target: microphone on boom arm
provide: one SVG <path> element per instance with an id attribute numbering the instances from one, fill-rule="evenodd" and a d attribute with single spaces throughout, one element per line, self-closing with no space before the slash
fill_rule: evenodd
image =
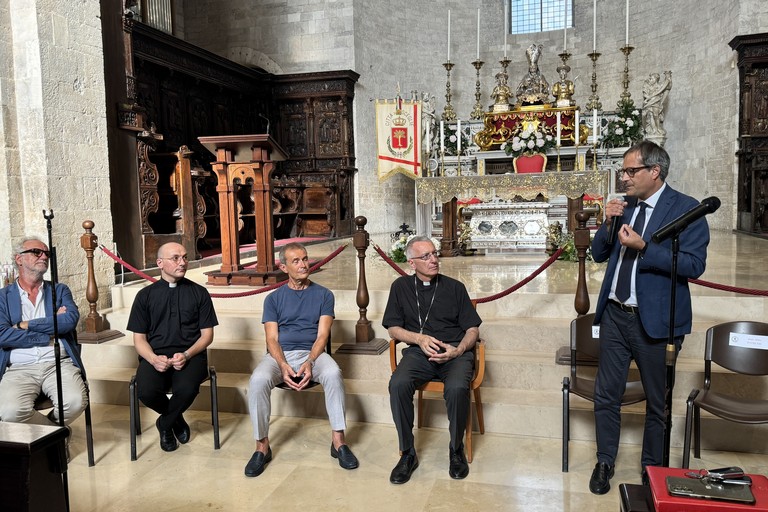
<path id="1" fill-rule="evenodd" d="M 720 207 L 721 203 L 720 199 L 713 196 L 702 200 L 700 204 L 659 229 L 651 237 L 653 242 L 658 243 L 673 236 L 677 235 L 689 226 L 693 222 L 710 213 L 714 212 Z"/>

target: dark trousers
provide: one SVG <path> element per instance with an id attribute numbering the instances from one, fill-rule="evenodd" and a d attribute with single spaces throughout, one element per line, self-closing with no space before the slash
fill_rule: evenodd
<path id="1" fill-rule="evenodd" d="M 635 360 L 646 396 L 646 413 L 641 463 L 643 468 L 649 465 L 660 466 L 663 459 L 665 420 L 666 373 L 665 356 L 667 339 L 657 339 L 649 337 L 643 328 L 639 315 L 627 312 L 610 302 L 602 316 L 600 327 L 600 354 L 598 371 L 596 379 L 594 409 L 595 417 L 598 461 L 613 465 L 618 451 L 621 424 L 620 405 L 625 389 L 631 359 Z M 682 336 L 675 339 L 676 351 L 679 352 L 683 340 Z"/>
<path id="2" fill-rule="evenodd" d="M 164 372 L 159 372 L 149 363 L 145 359 L 140 359 L 136 378 L 139 398 L 143 404 L 161 415 L 159 425 L 161 429 L 168 430 L 173 426 L 179 416 L 190 407 L 199 392 L 200 385 L 207 376 L 208 372 L 207 358 L 203 353 L 191 358 L 181 370 L 177 371 L 172 368 Z M 170 398 L 166 394 L 172 389 L 172 394 Z"/>
<path id="3" fill-rule="evenodd" d="M 419 346 L 410 346 L 403 350 L 403 356 L 389 382 L 390 403 L 393 417 L 398 433 L 400 450 L 404 453 L 414 448 L 414 438 L 413 434 L 414 416 L 413 400 L 416 388 L 431 380 L 441 380 L 444 384 L 444 397 L 448 413 L 451 450 L 463 449 L 463 441 L 470 404 L 470 383 L 473 375 L 474 353 L 470 350 L 459 357 L 442 364 L 430 362 Z"/>

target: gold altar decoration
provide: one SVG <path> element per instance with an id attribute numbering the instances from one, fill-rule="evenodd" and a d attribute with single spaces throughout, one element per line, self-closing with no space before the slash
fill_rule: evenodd
<path id="1" fill-rule="evenodd" d="M 475 135 L 474 142 L 484 151 L 498 149 L 501 144 L 508 141 L 518 132 L 520 124 L 533 125 L 544 123 L 549 129 L 551 133 L 556 133 L 557 113 L 561 112 L 561 146 L 583 145 L 586 140 L 587 132 L 582 129 L 580 144 L 574 144 L 574 130 L 575 114 L 578 107 L 573 106 L 560 108 L 552 107 L 548 105 L 536 105 L 534 106 L 521 106 L 507 112 L 489 112 L 484 114 L 484 128 Z"/>
<path id="2" fill-rule="evenodd" d="M 578 198 L 585 194 L 594 197 L 604 196 L 608 193 L 610 185 L 610 172 L 602 170 L 579 172 L 555 172 L 551 171 L 533 174 L 516 174 L 423 178 L 416 181 L 417 202 L 421 204 L 427 204 L 432 202 L 447 203 L 454 198 L 477 198 L 485 202 L 497 199 L 511 200 L 520 197 L 526 200 L 532 200 L 541 195 L 547 198 L 563 195 L 569 198 Z"/>

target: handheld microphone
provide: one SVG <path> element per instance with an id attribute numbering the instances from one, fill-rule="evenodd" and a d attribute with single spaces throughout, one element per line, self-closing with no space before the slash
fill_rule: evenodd
<path id="1" fill-rule="evenodd" d="M 621 226 L 621 216 L 611 217 L 611 225 L 608 232 L 607 244 L 612 246 L 618 237 L 618 232 Z M 608 196 L 608 200 L 619 199 L 626 201 L 625 195 L 617 194 L 612 194 Z"/>
<path id="2" fill-rule="evenodd" d="M 720 199 L 714 196 L 705 199 L 698 205 L 674 220 L 657 230 L 651 237 L 653 242 L 658 243 L 666 239 L 678 234 L 688 227 L 691 223 L 708 214 L 714 212 L 720 207 L 721 203 Z"/>

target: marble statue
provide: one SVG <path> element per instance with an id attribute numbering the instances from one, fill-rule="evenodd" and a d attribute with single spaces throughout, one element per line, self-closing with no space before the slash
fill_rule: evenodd
<path id="1" fill-rule="evenodd" d="M 672 71 L 664 71 L 662 77 L 657 73 L 651 73 L 649 77 L 645 80 L 643 87 L 643 103 L 642 120 L 645 137 L 663 146 L 666 138 L 666 132 L 663 127 L 664 115 L 664 104 L 672 85 Z"/>
<path id="2" fill-rule="evenodd" d="M 436 117 L 435 96 L 423 91 L 421 100 L 422 104 L 422 138 L 425 151 L 428 156 L 431 155 L 435 145 L 434 142 L 439 135 L 436 128 Z"/>
<path id="3" fill-rule="evenodd" d="M 543 45 L 532 44 L 527 48 L 526 53 L 529 65 L 528 71 L 524 78 L 519 83 L 516 94 L 517 99 L 520 104 L 543 104 L 548 102 L 549 95 L 549 85 L 547 81 L 540 71 L 538 65 L 538 61 L 541 55 L 543 49 Z"/>

